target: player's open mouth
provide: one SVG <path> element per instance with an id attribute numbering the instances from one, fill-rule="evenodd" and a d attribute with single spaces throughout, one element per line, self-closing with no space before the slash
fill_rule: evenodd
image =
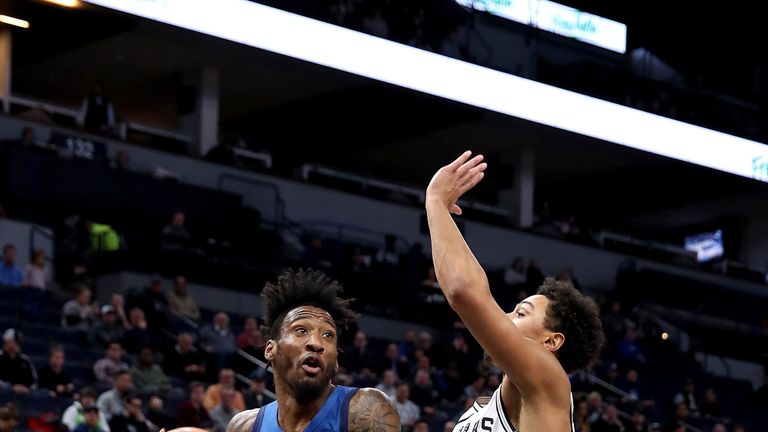
<path id="1" fill-rule="evenodd" d="M 301 368 L 309 375 L 315 375 L 319 374 L 322 370 L 322 361 L 318 356 L 314 355 L 310 355 L 301 362 Z"/>

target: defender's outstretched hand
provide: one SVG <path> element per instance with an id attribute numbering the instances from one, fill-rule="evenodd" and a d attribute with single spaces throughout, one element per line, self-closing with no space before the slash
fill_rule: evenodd
<path id="1" fill-rule="evenodd" d="M 472 154 L 471 151 L 466 151 L 451 163 L 439 169 L 433 177 L 427 189 L 426 196 L 426 201 L 427 205 L 438 205 L 443 206 L 453 213 L 458 215 L 462 215 L 462 210 L 457 204 L 458 199 L 465 193 L 480 182 L 484 175 L 484 171 L 487 167 L 487 163 L 482 163 L 483 155 L 478 155 L 470 159 Z"/>

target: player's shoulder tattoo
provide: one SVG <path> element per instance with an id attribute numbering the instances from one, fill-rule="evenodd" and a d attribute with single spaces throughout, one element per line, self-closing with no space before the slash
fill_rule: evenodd
<path id="1" fill-rule="evenodd" d="M 398 412 L 390 399 L 384 393 L 377 389 L 371 388 L 360 388 L 350 400 L 349 411 L 348 431 L 353 432 L 400 432 L 400 420 Z"/>
<path id="2" fill-rule="evenodd" d="M 256 409 L 246 410 L 239 413 L 234 416 L 230 421 L 227 427 L 226 432 L 251 432 L 252 429 L 259 410 L 258 408 Z"/>

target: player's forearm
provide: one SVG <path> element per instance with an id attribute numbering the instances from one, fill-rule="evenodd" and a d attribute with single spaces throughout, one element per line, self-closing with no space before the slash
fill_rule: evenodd
<path id="1" fill-rule="evenodd" d="M 428 200 L 426 204 L 427 214 L 431 238 L 432 252 L 435 271 L 440 287 L 453 307 L 459 306 L 463 299 L 488 291 L 488 285 L 485 273 L 462 236 L 446 207 L 436 200 Z"/>

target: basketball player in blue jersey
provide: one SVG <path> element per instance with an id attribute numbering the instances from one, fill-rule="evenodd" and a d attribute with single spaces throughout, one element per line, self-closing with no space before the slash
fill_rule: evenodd
<path id="1" fill-rule="evenodd" d="M 350 300 L 339 298 L 342 287 L 335 281 L 330 281 L 322 272 L 311 270 L 286 270 L 278 279 L 276 284 L 267 283 L 262 293 L 264 309 L 265 333 L 270 336 L 265 348 L 265 357 L 273 366 L 277 400 L 259 409 L 243 411 L 235 416 L 228 425 L 227 432 L 266 432 L 289 431 L 325 432 L 364 431 L 400 432 L 399 414 L 386 395 L 377 389 L 334 386 L 331 381 L 338 369 L 337 335 L 339 330 L 358 317 L 349 307 Z"/>
<path id="2" fill-rule="evenodd" d="M 599 354 L 604 338 L 596 304 L 566 283 L 547 278 L 536 294 L 520 302 L 511 313 L 505 314 L 492 297 L 486 276 L 451 217 L 451 213 L 461 215 L 457 200 L 483 178 L 486 167 L 482 156 L 472 157 L 468 150 L 453 162 L 437 171 L 427 188 L 426 207 L 432 243 L 433 260 L 439 284 L 450 304 L 493 361 L 505 373 L 502 383 L 489 400 L 477 401 L 457 422 L 453 432 L 514 432 L 573 432 L 573 404 L 568 374 L 589 366 Z"/>

